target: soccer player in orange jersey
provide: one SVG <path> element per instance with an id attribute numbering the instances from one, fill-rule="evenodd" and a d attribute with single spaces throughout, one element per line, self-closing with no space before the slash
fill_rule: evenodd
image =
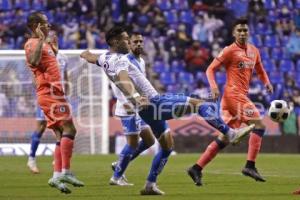
<path id="1" fill-rule="evenodd" d="M 65 183 L 69 183 L 75 186 L 83 186 L 85 185 L 73 175 L 70 170 L 70 165 L 74 140 L 76 130 L 70 112 L 71 106 L 66 100 L 62 85 L 60 72 L 56 56 L 58 50 L 56 44 L 49 44 L 46 40 L 51 27 L 45 14 L 38 12 L 33 12 L 28 16 L 27 25 L 32 32 L 31 36 L 25 44 L 26 62 L 33 74 L 36 85 L 37 99 L 38 103 L 45 115 L 47 123 L 47 127 L 53 130 L 56 135 L 57 141 L 54 154 L 54 170 L 53 177 L 49 179 L 48 184 L 52 187 L 54 187 L 64 193 L 70 193 L 71 191 Z"/>
<path id="2" fill-rule="evenodd" d="M 255 166 L 255 161 L 260 149 L 262 141 L 262 137 L 265 131 L 265 127 L 261 120 L 259 112 L 253 103 L 247 96 L 249 88 L 249 84 L 254 70 L 255 69 L 258 76 L 265 86 L 269 93 L 273 93 L 273 88 L 263 67 L 260 54 L 257 48 L 248 42 L 249 32 L 248 22 L 247 19 L 241 18 L 236 21 L 233 28 L 233 35 L 236 41 L 229 46 L 224 48 L 218 56 L 209 66 L 206 72 L 210 86 L 213 98 L 216 99 L 220 96 L 220 91 L 216 83 L 214 72 L 223 66 L 225 67 L 227 79 L 224 92 L 221 103 L 221 107 L 224 120 L 232 128 L 236 128 L 240 127 L 242 123 L 249 124 L 255 124 L 255 128 L 250 135 L 249 141 L 247 161 L 245 166 L 242 170 L 243 174 L 252 178 L 258 181 L 264 182 L 265 180 L 258 172 Z M 208 146 L 206 150 L 195 164 L 187 170 L 188 174 L 197 186 L 202 186 L 202 170 L 217 154 L 222 149 L 228 145 L 228 141 L 226 137 L 220 136 Z"/>

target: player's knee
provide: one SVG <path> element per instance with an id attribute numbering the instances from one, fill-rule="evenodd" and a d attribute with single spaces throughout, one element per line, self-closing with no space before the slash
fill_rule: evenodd
<path id="1" fill-rule="evenodd" d="M 162 149 L 166 150 L 173 149 L 174 145 L 174 143 L 173 139 L 169 130 L 167 131 L 163 134 L 161 136 L 158 140 Z"/>
<path id="2" fill-rule="evenodd" d="M 225 148 L 230 142 L 229 141 L 228 137 L 227 137 L 223 135 L 219 135 L 217 139 L 215 140 L 219 147 L 221 149 Z"/>

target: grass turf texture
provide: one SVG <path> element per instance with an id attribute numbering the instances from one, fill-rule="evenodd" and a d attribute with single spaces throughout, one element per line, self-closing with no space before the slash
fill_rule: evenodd
<path id="1" fill-rule="evenodd" d="M 105 200 L 123 200 L 148 199 L 189 200 L 193 199 L 226 200 L 238 199 L 273 200 L 299 199 L 300 197 L 291 194 L 292 191 L 300 187 L 300 156 L 287 154 L 261 154 L 257 162 L 257 166 L 261 173 L 267 179 L 266 183 L 257 182 L 247 177 L 242 176 L 240 172 L 245 162 L 246 154 L 221 154 L 205 169 L 203 178 L 204 186 L 200 187 L 195 187 L 192 181 L 187 175 L 185 171 L 187 167 L 192 165 L 198 157 L 198 154 L 179 154 L 170 158 L 163 172 L 159 178 L 158 183 L 160 189 L 166 192 L 165 196 L 156 197 L 152 196 L 140 196 L 139 191 L 143 187 L 151 162 L 152 156 L 141 156 L 131 163 L 126 173 L 128 179 L 136 185 L 129 187 L 108 186 L 108 181 L 112 174 L 110 163 L 118 158 L 114 155 L 102 156 L 73 156 L 73 170 L 78 178 L 85 182 L 86 186 L 82 188 L 75 188 L 71 186 L 72 194 L 66 195 L 61 193 L 57 190 L 48 186 L 47 182 L 52 174 L 51 165 L 52 157 L 38 157 L 38 164 L 42 174 L 35 175 L 30 173 L 26 165 L 27 157 L 0 157 L 0 200 L 25 200 L 63 199 L 94 200 L 98 199 Z"/>

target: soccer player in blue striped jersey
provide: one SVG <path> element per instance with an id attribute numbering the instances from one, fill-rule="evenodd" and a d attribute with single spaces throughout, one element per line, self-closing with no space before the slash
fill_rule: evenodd
<path id="1" fill-rule="evenodd" d="M 126 54 L 130 51 L 129 42 L 129 37 L 126 31 L 121 27 L 114 27 L 106 33 L 106 41 L 110 47 L 108 52 L 99 56 L 87 51 L 82 52 L 80 56 L 89 62 L 97 65 L 101 67 L 107 75 L 110 80 L 117 86 L 138 111 L 140 116 L 151 128 L 153 133 L 160 143 L 160 149 L 153 159 L 149 174 L 145 186 L 140 192 L 141 195 L 162 195 L 165 193 L 157 188 L 157 178 L 164 168 L 173 149 L 173 139 L 166 121 L 171 119 L 178 118 L 187 114 L 196 113 L 212 126 L 228 137 L 230 142 L 234 144 L 238 142 L 253 129 L 254 124 L 238 130 L 231 129 L 224 122 L 217 113 L 217 109 L 215 105 L 202 100 L 193 98 L 178 94 L 159 94 L 154 88 L 148 79 L 144 76 L 142 72 L 129 62 Z M 132 156 L 136 149 L 129 148 L 128 150 Z"/>
<path id="2" fill-rule="evenodd" d="M 137 112 L 133 111 L 133 106 L 118 88 L 112 83 L 111 85 L 114 95 L 117 99 L 115 113 L 121 120 L 122 126 L 126 137 L 127 143 L 124 147 L 120 153 L 118 162 L 112 163 L 112 167 L 114 171 L 114 173 L 110 180 L 110 185 L 128 186 L 133 185 L 127 181 L 124 174 L 129 162 L 136 158 L 139 154 L 153 145 L 155 141 L 155 139 L 150 127 L 141 119 Z M 130 37 L 130 46 L 131 52 L 126 55 L 130 63 L 138 69 L 146 76 L 145 62 L 141 55 L 143 52 L 143 36 L 137 32 L 133 32 Z M 143 139 L 139 141 L 139 135 Z M 133 150 L 133 153 L 130 151 Z"/>

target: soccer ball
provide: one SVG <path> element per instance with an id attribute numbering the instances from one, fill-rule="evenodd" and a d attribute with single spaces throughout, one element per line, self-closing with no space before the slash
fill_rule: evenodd
<path id="1" fill-rule="evenodd" d="M 282 122 L 286 120 L 289 117 L 290 113 L 290 109 L 287 102 L 283 100 L 273 100 L 271 103 L 268 113 L 269 116 L 272 121 L 277 122 Z"/>

